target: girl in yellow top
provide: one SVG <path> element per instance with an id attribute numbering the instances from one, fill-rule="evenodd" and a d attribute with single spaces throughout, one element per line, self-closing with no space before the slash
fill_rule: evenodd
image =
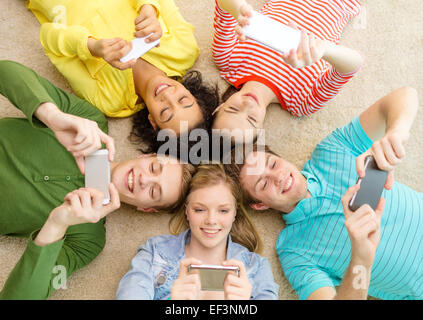
<path id="1" fill-rule="evenodd" d="M 90 102 L 110 117 L 128 117 L 141 110 L 135 118 L 133 133 L 149 143 L 147 151 L 157 151 L 157 129 L 171 129 L 178 135 L 180 131 L 180 121 L 188 121 L 188 129 L 199 127 L 208 127 L 211 120 L 211 113 L 218 104 L 217 88 L 203 84 L 200 72 L 191 72 L 180 82 L 174 80 L 182 78 L 198 57 L 199 52 L 193 32 L 193 26 L 184 20 L 173 0 L 29 0 L 26 5 L 35 15 L 41 24 L 40 40 L 48 57 L 68 81 L 76 94 Z M 151 50 L 138 59 L 123 63 L 119 61 L 131 48 L 130 40 L 136 37 L 142 37 L 152 34 L 147 41 L 153 41 L 160 38 L 160 45 Z"/>

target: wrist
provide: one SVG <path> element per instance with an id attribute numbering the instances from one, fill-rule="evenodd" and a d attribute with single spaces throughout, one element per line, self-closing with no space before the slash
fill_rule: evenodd
<path id="1" fill-rule="evenodd" d="M 326 40 L 324 42 L 324 52 L 322 58 L 323 59 L 328 62 L 332 64 L 331 62 L 337 55 L 338 50 L 336 49 L 338 48 L 336 44 Z"/>
<path id="2" fill-rule="evenodd" d="M 96 48 L 96 44 L 97 40 L 91 37 L 88 37 L 87 44 L 88 49 L 93 57 L 101 57 L 100 53 L 97 52 Z"/>
<path id="3" fill-rule="evenodd" d="M 39 246 L 45 246 L 63 239 L 64 236 L 68 227 L 68 226 L 56 223 L 54 220 L 49 217 L 44 224 L 38 234 L 34 240 L 34 243 Z"/>
<path id="4" fill-rule="evenodd" d="M 355 256 L 353 252 L 350 263 L 351 268 L 352 267 L 358 266 L 366 268 L 367 270 L 371 270 L 374 260 L 374 256 L 372 257 L 365 257 L 367 258 L 360 257 L 356 255 Z"/>
<path id="5" fill-rule="evenodd" d="M 43 103 L 35 110 L 34 115 L 48 127 L 50 127 L 53 118 L 60 112 L 61 112 L 57 106 L 54 103 L 50 102 L 45 102 L 47 103 Z"/>

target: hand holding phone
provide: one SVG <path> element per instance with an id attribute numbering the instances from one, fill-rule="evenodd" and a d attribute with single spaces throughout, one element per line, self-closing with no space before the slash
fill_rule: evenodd
<path id="1" fill-rule="evenodd" d="M 152 34 L 150 34 L 146 36 L 141 38 L 136 38 L 131 41 L 132 45 L 132 49 L 123 57 L 119 60 L 124 63 L 125 63 L 133 59 L 137 59 L 156 46 L 160 43 L 160 39 L 155 40 L 151 42 L 145 42 L 145 40 L 149 38 Z"/>
<path id="2" fill-rule="evenodd" d="M 212 291 L 224 291 L 224 284 L 227 273 L 230 271 L 234 272 L 237 277 L 239 273 L 239 267 L 235 266 L 210 265 L 206 264 L 194 265 L 196 264 L 191 264 L 188 269 L 189 274 L 193 271 L 198 271 L 200 276 L 201 286 L 201 290 Z"/>
<path id="3" fill-rule="evenodd" d="M 198 273 L 189 273 L 188 271 L 190 264 L 199 264 L 203 263 L 199 260 L 194 258 L 187 258 L 180 261 L 179 267 L 179 271 L 177 279 L 173 283 L 171 289 L 171 300 L 198 300 L 200 297 L 201 289 L 201 285 L 200 278 Z"/>
<path id="4" fill-rule="evenodd" d="M 350 210 L 355 211 L 364 204 L 368 204 L 375 211 L 379 201 L 388 176 L 388 172 L 383 170 L 379 169 L 373 156 L 369 155 L 365 159 L 364 165 L 365 175 L 363 178 L 359 177 L 356 183 L 361 187 L 352 197 L 348 204 Z"/>
<path id="5" fill-rule="evenodd" d="M 238 273 L 234 274 L 233 272 L 229 271 L 226 277 L 224 285 L 224 296 L 225 300 L 250 300 L 252 291 L 252 286 L 248 278 L 246 269 L 242 261 L 231 259 L 221 263 L 225 266 L 232 266 L 238 268 Z"/>
<path id="6" fill-rule="evenodd" d="M 380 240 L 381 220 L 385 205 L 385 199 L 381 197 L 374 211 L 368 204 L 361 205 L 356 211 L 352 211 L 349 207 L 350 200 L 357 191 L 360 190 L 360 186 L 356 184 L 348 189 L 342 199 L 342 203 L 344 211 L 345 221 L 345 226 L 348 232 L 351 244 L 351 261 L 361 262 L 360 264 L 370 267 L 373 263 L 378 245 Z"/>
<path id="7" fill-rule="evenodd" d="M 289 53 L 292 49 L 296 50 L 300 44 L 301 38 L 301 31 L 295 29 L 289 26 L 283 24 L 265 15 L 253 10 L 252 12 L 252 16 L 249 20 L 249 24 L 243 27 L 243 32 L 246 36 L 282 53 Z"/>
<path id="8" fill-rule="evenodd" d="M 103 205 L 109 204 L 110 200 L 109 188 L 110 180 L 110 163 L 108 157 L 108 149 L 103 149 L 94 152 L 85 157 L 85 188 L 91 188 L 96 189 L 104 194 L 104 198 Z"/>

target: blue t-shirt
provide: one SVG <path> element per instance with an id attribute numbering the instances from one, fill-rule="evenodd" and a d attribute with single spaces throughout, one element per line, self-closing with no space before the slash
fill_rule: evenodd
<path id="1" fill-rule="evenodd" d="M 296 291 L 300 299 L 307 299 L 311 293 L 320 288 L 328 286 L 332 287 L 340 285 L 351 258 L 351 248 L 349 236 L 345 224 L 345 219 L 341 199 L 349 187 L 355 184 L 358 178 L 355 161 L 357 157 L 372 146 L 372 142 L 361 126 L 358 116 L 351 123 L 334 131 L 315 148 L 310 160 L 305 163 L 302 173 L 307 178 L 307 187 L 312 197 L 301 200 L 292 212 L 282 215 L 287 225 L 279 234 L 276 247 L 283 270 L 288 280 Z M 369 295 L 383 299 L 423 299 L 423 193 L 414 190 L 396 181 L 391 190 L 384 190 L 382 195 L 386 201 L 381 223 L 381 238 L 372 268 Z"/>

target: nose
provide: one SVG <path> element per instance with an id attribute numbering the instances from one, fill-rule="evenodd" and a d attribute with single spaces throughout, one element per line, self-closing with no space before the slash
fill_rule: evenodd
<path id="1" fill-rule="evenodd" d="M 274 174 L 273 174 L 272 178 L 274 182 L 275 185 L 279 187 L 280 185 L 283 181 L 283 176 L 281 171 L 279 171 Z"/>
<path id="2" fill-rule="evenodd" d="M 138 183 L 141 188 L 145 188 L 146 187 L 152 183 L 153 177 L 150 176 L 144 172 L 140 171 L 138 174 Z"/>
<path id="3" fill-rule="evenodd" d="M 206 216 L 205 224 L 206 223 L 208 225 L 213 225 L 217 223 L 217 215 L 215 211 L 213 210 L 209 210 Z"/>

